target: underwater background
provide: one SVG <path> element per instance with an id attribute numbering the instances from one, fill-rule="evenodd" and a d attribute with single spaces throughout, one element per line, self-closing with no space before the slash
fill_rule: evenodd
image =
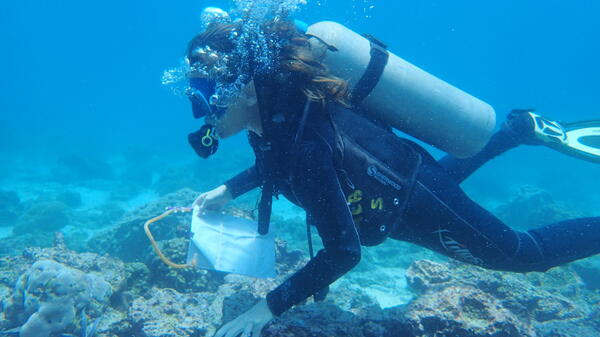
<path id="1" fill-rule="evenodd" d="M 230 3 L 215 1 L 179 1 L 172 3 L 157 1 L 138 1 L 93 3 L 67 0 L 57 2 L 35 1 L 5 1 L 0 4 L 0 36 L 3 46 L 0 61 L 2 76 L 0 91 L 0 148 L 2 160 L 36 162 L 36 170 L 43 171 L 53 165 L 56 158 L 69 153 L 99 159 L 134 149 L 149 152 L 166 165 L 196 160 L 198 168 L 213 185 L 220 183 L 188 147 L 185 135 L 199 126 L 191 117 L 189 101 L 160 84 L 163 71 L 179 64 L 188 40 L 200 31 L 199 12 L 208 5 L 230 8 Z M 470 1 L 322 1 L 310 1 L 296 16 L 309 23 L 324 20 L 336 20 L 359 32 L 371 33 L 389 45 L 390 50 L 412 63 L 489 103 L 497 110 L 499 122 L 511 108 L 536 108 L 538 112 L 551 118 L 570 121 L 598 118 L 597 104 L 600 47 L 598 43 L 600 4 L 592 0 L 583 0 L 572 3 L 561 1 L 513 1 L 485 3 Z M 515 183 L 535 183 L 551 189 L 556 196 L 588 209 L 599 209 L 595 181 L 593 177 L 596 167 L 543 149 L 524 148 L 513 151 L 482 170 L 467 186 L 487 184 L 486 191 L 498 197 Z M 224 148 L 246 148 L 244 135 L 224 142 Z M 13 167 L 2 172 L 3 185 L 7 187 L 14 181 L 9 178 L 20 172 Z M 479 180 L 492 174 L 502 174 L 495 179 Z M 227 152 L 232 158 L 247 155 Z"/>
<path id="2" fill-rule="evenodd" d="M 172 86 L 162 84 L 164 71 L 179 67 L 189 40 L 200 31 L 200 12 L 207 6 L 231 8 L 233 1 L 108 1 L 98 2 L 65 0 L 57 1 L 0 1 L 0 256 L 18 256 L 25 247 L 51 247 L 55 231 L 63 231 L 67 245 L 78 252 L 94 251 L 94 236 L 119 224 L 124 215 L 185 187 L 198 193 L 216 187 L 254 162 L 244 133 L 222 141 L 218 154 L 206 160 L 197 157 L 187 143 L 187 134 L 198 129 L 202 122 L 192 118 L 189 101 Z M 360 33 L 370 33 L 387 44 L 391 52 L 495 107 L 499 125 L 512 108 L 535 108 L 540 115 L 567 122 L 600 118 L 600 42 L 600 2 L 594 0 L 564 1 L 479 1 L 309 0 L 295 16 L 309 24 L 324 20 L 337 21 Z M 540 147 L 521 146 L 488 163 L 462 185 L 468 194 L 510 225 L 524 230 L 566 218 L 600 215 L 600 192 L 599 166 Z M 417 257 L 445 261 L 442 257 L 416 247 L 389 241 L 382 247 L 364 249 L 370 252 L 354 273 L 337 282 L 349 286 L 351 282 L 378 283 L 364 276 L 377 270 L 388 277 L 385 281 L 402 279 L 408 265 Z M 276 202 L 274 213 L 278 236 L 287 240 L 290 247 L 307 251 L 303 212 L 282 200 Z M 383 307 L 406 303 L 413 295 L 403 280 L 386 288 L 379 283 L 369 291 Z M 239 207 L 250 210 L 256 205 L 256 191 L 235 202 Z M 151 255 L 147 240 L 141 240 L 128 248 Z M 188 206 L 189 199 L 171 200 L 173 205 Z M 428 147 L 437 158 L 442 152 Z M 398 262 L 390 258 L 390 250 L 398 257 Z"/>

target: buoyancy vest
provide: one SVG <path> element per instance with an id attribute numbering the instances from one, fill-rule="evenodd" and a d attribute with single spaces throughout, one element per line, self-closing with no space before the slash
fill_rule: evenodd
<path id="1" fill-rule="evenodd" d="M 401 221 L 407 205 L 421 162 L 421 155 L 415 148 L 392 132 L 348 109 L 337 108 L 332 117 L 340 142 L 339 179 L 359 234 L 362 245 L 370 246 L 379 244 L 384 241 Z"/>
<path id="2" fill-rule="evenodd" d="M 294 80 L 289 78 L 275 79 L 267 77 L 255 79 L 260 113 L 263 124 L 263 137 L 253 146 L 258 150 L 256 164 L 262 178 L 263 191 L 258 209 L 259 233 L 263 234 L 268 231 L 272 197 L 277 193 L 277 180 L 282 178 L 280 159 L 294 157 L 294 149 L 301 140 L 309 113 L 327 113 L 331 119 L 337 141 L 333 146 L 336 150 L 335 163 L 343 191 L 349 205 L 363 245 L 375 245 L 381 243 L 401 220 L 421 162 L 420 153 L 386 127 L 369 118 L 370 114 L 361 114 L 359 110 L 344 108 L 338 104 L 330 103 L 321 109 L 318 102 L 307 102 L 306 97 L 293 86 Z"/>

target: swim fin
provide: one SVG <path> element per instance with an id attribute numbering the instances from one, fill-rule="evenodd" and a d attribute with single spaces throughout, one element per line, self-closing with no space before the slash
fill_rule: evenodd
<path id="1" fill-rule="evenodd" d="M 561 123 L 547 119 L 530 111 L 528 112 L 534 122 L 534 132 L 536 137 L 545 145 L 555 150 L 577 158 L 586 160 L 591 162 L 600 163 L 600 120 L 576 122 L 572 123 Z"/>

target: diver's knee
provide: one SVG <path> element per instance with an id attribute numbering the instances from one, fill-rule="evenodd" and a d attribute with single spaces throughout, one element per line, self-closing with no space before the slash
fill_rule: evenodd
<path id="1" fill-rule="evenodd" d="M 360 249 L 348 249 L 341 252 L 340 253 L 340 257 L 338 260 L 340 264 L 343 269 L 349 270 L 356 266 L 360 262 L 362 254 Z"/>

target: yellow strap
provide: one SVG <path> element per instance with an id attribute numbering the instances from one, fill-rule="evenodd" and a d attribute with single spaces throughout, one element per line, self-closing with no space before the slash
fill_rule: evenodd
<path id="1" fill-rule="evenodd" d="M 168 210 L 162 214 L 149 220 L 145 222 L 144 227 L 145 232 L 149 239 L 155 252 L 164 263 L 173 268 L 181 269 L 186 268 L 192 268 L 196 266 L 196 261 L 194 260 L 190 263 L 182 264 L 178 264 L 173 262 L 164 255 L 159 247 L 152 234 L 149 228 L 149 225 L 164 218 L 169 215 L 175 212 L 189 212 L 192 210 L 189 208 L 174 208 Z"/>

